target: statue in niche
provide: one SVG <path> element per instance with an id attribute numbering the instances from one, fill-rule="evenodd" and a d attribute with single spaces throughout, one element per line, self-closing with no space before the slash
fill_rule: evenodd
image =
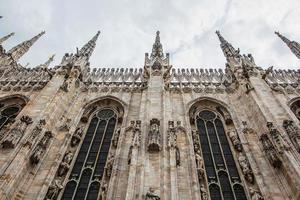
<path id="1" fill-rule="evenodd" d="M 145 200 L 160 200 L 160 197 L 154 193 L 154 189 L 150 187 L 148 193 L 147 191 Z"/>
<path id="2" fill-rule="evenodd" d="M 267 134 L 262 134 L 260 138 L 261 143 L 262 141 L 263 148 L 265 152 L 267 158 L 270 162 L 275 168 L 279 168 L 281 166 L 282 162 L 280 159 L 276 150 Z"/>
<path id="3" fill-rule="evenodd" d="M 33 151 L 32 155 L 30 156 L 30 160 L 31 164 L 35 165 L 35 164 L 39 163 L 39 162 L 42 158 L 48 147 L 50 142 L 50 139 L 53 137 L 51 132 L 50 131 L 46 131 L 44 135 L 37 145 Z"/>
<path id="4" fill-rule="evenodd" d="M 180 151 L 177 145 L 175 148 L 176 152 L 175 150 L 176 160 L 176 166 L 180 166 L 181 162 L 180 155 Z"/>
<path id="5" fill-rule="evenodd" d="M 252 184 L 254 183 L 254 176 L 252 171 L 250 167 L 250 165 L 246 157 L 243 153 L 239 153 L 238 156 L 238 161 L 246 180 Z"/>
<path id="6" fill-rule="evenodd" d="M 263 196 L 261 195 L 260 191 L 257 190 L 251 187 L 249 187 L 249 191 L 251 199 L 252 200 L 264 200 Z"/>
<path id="7" fill-rule="evenodd" d="M 80 125 L 75 131 L 74 135 L 72 137 L 71 142 L 71 146 L 73 147 L 77 145 L 78 145 L 81 140 L 81 138 L 83 134 L 84 129 L 84 125 Z"/>
<path id="8" fill-rule="evenodd" d="M 112 155 L 108 158 L 105 169 L 105 174 L 107 178 L 110 178 L 112 173 L 113 164 L 114 160 L 114 156 Z"/>
<path id="9" fill-rule="evenodd" d="M 61 179 L 59 178 L 57 179 L 55 179 L 51 185 L 50 185 L 46 195 L 45 198 L 45 200 L 56 200 L 58 196 L 59 193 L 63 187 L 61 183 Z"/>
<path id="10" fill-rule="evenodd" d="M 201 199 L 204 200 L 208 200 L 208 197 L 207 192 L 203 184 L 201 184 L 200 187 Z"/>
<path id="11" fill-rule="evenodd" d="M 30 124 L 33 122 L 31 117 L 27 116 L 22 116 L 20 120 L 21 121 L 18 121 L 15 127 L 11 129 L 11 130 L 8 134 L 3 140 L 2 143 L 2 147 L 5 148 L 14 148 L 19 141 L 22 137 L 25 132 L 25 131 L 29 124 Z"/>
<path id="12" fill-rule="evenodd" d="M 293 144 L 299 153 L 300 151 L 300 130 L 295 126 L 293 121 L 291 120 L 284 120 L 283 122 L 283 126 L 286 132 L 290 138 Z"/>
<path id="13" fill-rule="evenodd" d="M 267 122 L 267 126 L 269 130 L 269 132 L 272 138 L 274 143 L 275 143 L 275 147 L 276 147 L 279 153 L 283 153 L 284 150 L 289 150 L 290 148 L 287 143 L 284 139 L 280 132 L 275 128 L 272 122 Z"/>
<path id="14" fill-rule="evenodd" d="M 150 129 L 148 137 L 148 151 L 159 151 L 161 150 L 160 141 L 160 130 L 159 132 L 160 123 L 158 119 L 154 118 L 150 121 Z"/>
<path id="15" fill-rule="evenodd" d="M 173 148 L 177 146 L 177 137 L 174 125 L 174 121 L 169 121 L 168 124 L 168 145 L 171 149 L 172 146 Z"/>
<path id="16" fill-rule="evenodd" d="M 242 152 L 242 145 L 240 141 L 236 131 L 234 130 L 232 130 L 228 132 L 229 137 L 234 147 L 238 152 Z"/>
<path id="17" fill-rule="evenodd" d="M 58 176 L 60 176 L 60 177 L 65 175 L 68 171 L 70 167 L 70 163 L 71 163 L 73 157 L 73 153 L 70 151 L 68 151 L 65 155 L 60 166 L 58 170 Z"/>
<path id="18" fill-rule="evenodd" d="M 121 132 L 120 127 L 119 129 L 118 127 L 114 133 L 112 141 L 113 146 L 116 148 L 118 144 L 118 140 L 120 135 L 120 130 Z"/>
<path id="19" fill-rule="evenodd" d="M 203 159 L 200 154 L 200 151 L 196 151 L 198 152 L 195 152 L 195 155 L 197 170 L 199 178 L 200 179 L 202 179 L 204 176 L 204 164 Z"/>

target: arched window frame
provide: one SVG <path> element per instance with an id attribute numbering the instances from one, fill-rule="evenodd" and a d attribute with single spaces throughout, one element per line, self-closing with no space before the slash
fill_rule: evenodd
<path id="1" fill-rule="evenodd" d="M 60 192 L 59 199 L 63 199 L 63 194 L 64 196 L 65 189 L 69 183 L 74 182 L 77 184 L 73 193 L 72 199 L 75 199 L 76 193 L 83 171 L 89 168 L 92 170 L 92 174 L 89 180 L 89 182 L 85 196 L 87 198 L 90 190 L 90 186 L 94 183 L 99 183 L 100 185 L 98 193 L 98 198 L 101 191 L 101 181 L 103 180 L 105 169 L 103 170 L 101 179 L 94 179 L 95 175 L 95 171 L 97 166 L 98 159 L 106 132 L 109 121 L 113 118 L 116 120 L 114 126 L 112 136 L 110 137 L 110 141 L 107 155 L 104 167 L 106 166 L 110 155 L 113 154 L 112 149 L 112 140 L 117 129 L 122 125 L 122 121 L 124 114 L 124 109 L 122 105 L 117 103 L 113 100 L 112 101 L 113 103 L 111 104 L 109 99 L 104 99 L 95 104 L 93 104 L 86 109 L 82 116 L 81 120 L 81 124 L 84 123 L 85 125 L 83 133 L 82 138 L 79 144 L 76 148 L 73 159 L 70 166 L 70 169 L 67 174 L 63 185 L 66 187 Z M 93 168 L 86 166 L 86 162 L 89 156 L 93 143 L 96 134 L 97 128 L 101 121 L 99 117 L 94 132 L 92 138 L 89 145 L 89 149 L 85 156 L 85 160 L 82 166 L 80 171 L 81 175 L 76 178 L 71 175 L 73 169 L 85 138 L 89 127 L 93 119 L 97 114 L 106 109 L 110 110 L 114 113 L 113 116 L 109 118 L 106 123 L 105 128 L 103 131 L 101 145 L 98 149 L 97 157 L 95 159 Z"/>
<path id="2" fill-rule="evenodd" d="M 191 121 L 191 125 L 195 126 L 198 132 L 198 136 L 200 140 L 200 147 L 201 155 L 203 159 L 204 163 L 204 173 L 206 188 L 208 189 L 208 193 L 210 196 L 209 188 L 216 185 L 219 189 L 222 200 L 223 196 L 219 178 L 218 179 L 218 174 L 222 171 L 226 173 L 229 179 L 232 193 L 234 195 L 234 199 L 236 199 L 235 195 L 235 185 L 242 186 L 244 191 L 245 196 L 249 199 L 249 195 L 247 191 L 245 181 L 238 163 L 237 159 L 237 155 L 232 144 L 229 139 L 227 134 L 228 128 L 225 118 L 229 118 L 224 116 L 224 111 L 227 110 L 223 108 L 223 112 L 219 111 L 220 106 L 196 106 L 201 105 L 197 103 L 192 109 L 192 113 L 190 113 Z M 204 111 L 208 111 L 213 113 L 217 116 L 213 120 L 218 119 L 221 121 L 224 131 L 225 137 L 226 135 L 226 140 L 230 148 L 231 154 L 233 158 L 235 167 L 237 171 L 239 178 L 234 182 L 228 168 L 222 146 L 219 138 L 219 134 L 217 134 L 217 127 L 214 121 L 214 130 L 218 140 L 218 142 L 222 156 L 222 159 L 224 163 L 225 169 L 216 169 L 216 165 L 212 150 L 210 139 L 207 137 L 208 141 L 211 159 L 212 159 L 215 173 L 217 177 L 214 179 L 218 182 L 212 181 L 208 182 L 206 167 L 203 155 L 203 152 L 200 135 L 198 127 L 197 121 L 199 114 Z M 205 126 L 207 135 L 208 133 L 207 126 Z M 234 124 L 230 125 L 235 129 Z M 218 104 L 213 104 L 216 105 Z"/>

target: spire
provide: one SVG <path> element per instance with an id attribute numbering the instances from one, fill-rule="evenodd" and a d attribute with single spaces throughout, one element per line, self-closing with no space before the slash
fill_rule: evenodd
<path id="1" fill-rule="evenodd" d="M 231 57 L 235 57 L 238 53 L 239 55 L 239 50 L 240 49 L 236 50 L 235 49 L 229 42 L 225 40 L 218 30 L 217 29 L 216 33 L 221 43 L 220 46 L 222 50 L 225 57 L 227 58 Z"/>
<path id="2" fill-rule="evenodd" d="M 53 62 L 55 55 L 54 53 L 52 56 L 50 56 L 48 60 L 44 63 L 37 66 L 36 68 L 40 67 L 41 68 L 48 68 L 51 62 Z"/>
<path id="3" fill-rule="evenodd" d="M 93 52 L 96 45 L 96 42 L 100 33 L 100 31 L 98 31 L 94 37 L 86 44 L 79 50 L 78 55 L 79 56 L 87 56 L 89 58 Z"/>
<path id="4" fill-rule="evenodd" d="M 299 60 L 300 58 L 300 44 L 295 41 L 290 41 L 289 39 L 282 35 L 277 31 L 277 33 L 275 30 L 275 34 L 278 35 L 278 36 L 282 41 L 286 43 L 286 44 L 290 49 L 296 56 Z"/>
<path id="5" fill-rule="evenodd" d="M 44 34 L 45 34 L 45 31 L 42 31 L 42 32 L 35 36 L 29 40 L 25 41 L 18 45 L 14 47 L 10 50 L 8 52 L 15 61 L 18 61 L 20 57 L 22 57 L 36 41 Z"/>
<path id="6" fill-rule="evenodd" d="M 160 42 L 160 35 L 159 37 L 160 32 L 158 30 L 156 33 L 155 43 L 153 45 L 151 56 L 152 57 L 161 57 L 165 56 L 163 55 L 163 51 L 162 44 Z"/>
<path id="7" fill-rule="evenodd" d="M 0 45 L 5 41 L 15 34 L 14 32 L 11 33 L 1 38 L 0 39 Z"/>

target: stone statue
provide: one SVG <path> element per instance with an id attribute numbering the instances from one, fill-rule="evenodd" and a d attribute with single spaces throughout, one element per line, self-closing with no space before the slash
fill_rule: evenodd
<path id="1" fill-rule="evenodd" d="M 265 152 L 266 156 L 270 162 L 275 168 L 279 168 L 281 166 L 282 162 L 280 159 L 278 154 L 273 144 L 267 134 L 265 134 L 265 133 L 261 135 L 260 140 L 263 146 L 263 148 Z"/>
<path id="2" fill-rule="evenodd" d="M 154 193 L 154 189 L 150 187 L 148 193 L 147 191 L 145 200 L 160 200 L 160 197 Z"/>
<path id="3" fill-rule="evenodd" d="M 272 122 L 267 122 L 267 126 L 269 130 L 269 132 L 275 145 L 275 146 L 279 153 L 283 153 L 284 150 L 289 150 L 290 148 L 279 131 L 275 128 Z"/>
<path id="4" fill-rule="evenodd" d="M 112 141 L 113 146 L 116 148 L 118 144 L 119 134 L 120 136 L 120 130 L 121 132 L 120 128 L 117 128 L 115 132 L 114 133 Z"/>
<path id="5" fill-rule="evenodd" d="M 20 120 L 21 121 L 18 121 L 15 127 L 11 129 L 11 130 L 6 136 L 3 140 L 2 143 L 2 147 L 5 148 L 14 148 L 19 141 L 22 137 L 25 131 L 28 126 L 28 125 L 32 123 L 32 118 L 28 116 L 22 116 Z"/>
<path id="6" fill-rule="evenodd" d="M 200 151 L 200 141 L 198 135 L 198 131 L 196 130 L 192 130 L 192 134 L 194 146 L 194 151 L 196 152 Z"/>
<path id="7" fill-rule="evenodd" d="M 154 118 L 150 121 L 150 129 L 148 137 L 148 151 L 159 151 L 161 150 L 160 141 L 160 133 L 159 129 L 160 123 L 158 119 Z"/>
<path id="8" fill-rule="evenodd" d="M 58 196 L 59 193 L 63 187 L 61 184 L 61 180 L 59 179 L 55 179 L 51 185 L 50 185 L 46 195 L 45 200 L 56 200 Z"/>
<path id="9" fill-rule="evenodd" d="M 202 179 L 204 176 L 204 163 L 202 158 L 200 154 L 200 151 L 197 151 L 195 154 L 196 162 L 197 170 L 199 178 L 200 179 Z"/>
<path id="10" fill-rule="evenodd" d="M 40 119 L 37 125 L 33 130 L 31 134 L 26 140 L 25 145 L 27 145 L 31 147 L 32 144 L 34 144 L 35 140 L 39 135 L 41 132 L 43 128 L 43 127 L 46 123 L 45 119 L 41 119 L 41 121 Z"/>
<path id="11" fill-rule="evenodd" d="M 169 121 L 168 136 L 168 145 L 169 147 L 173 147 L 173 148 L 177 146 L 177 137 L 174 125 L 174 121 Z"/>
<path id="12" fill-rule="evenodd" d="M 112 173 L 113 164 L 114 160 L 114 156 L 112 155 L 108 158 L 105 169 L 105 174 L 107 178 L 110 178 Z"/>
<path id="13" fill-rule="evenodd" d="M 243 153 L 239 153 L 238 156 L 238 161 L 244 175 L 246 180 L 252 184 L 254 183 L 254 178 L 253 173 L 250 167 L 250 165 L 246 157 Z"/>
<path id="14" fill-rule="evenodd" d="M 284 120 L 283 122 L 283 126 L 291 141 L 297 150 L 299 153 L 300 151 L 300 130 L 295 126 L 293 121 L 291 120 Z"/>
<path id="15" fill-rule="evenodd" d="M 42 158 L 48 147 L 50 142 L 50 139 L 53 137 L 51 132 L 50 131 L 46 131 L 44 135 L 37 145 L 34 149 L 32 155 L 31 153 L 30 160 L 31 164 L 35 165 L 35 164 L 39 163 L 39 162 Z"/>
<path id="16" fill-rule="evenodd" d="M 60 176 L 60 177 L 65 175 L 68 171 L 70 167 L 70 163 L 71 163 L 73 157 L 73 153 L 70 151 L 68 151 L 65 155 L 60 166 L 58 170 L 58 176 Z"/>
<path id="17" fill-rule="evenodd" d="M 204 200 L 208 200 L 208 197 L 207 192 L 203 184 L 201 184 L 200 187 L 201 199 Z"/>
<path id="18" fill-rule="evenodd" d="M 108 186 L 106 182 L 104 181 L 102 181 L 101 184 L 100 199 L 101 200 L 105 200 L 108 198 L 106 198 Z"/>
<path id="19" fill-rule="evenodd" d="M 264 199 L 260 192 L 257 190 L 251 187 L 250 186 L 249 191 L 251 199 L 252 200 L 264 200 Z"/>
<path id="20" fill-rule="evenodd" d="M 84 126 L 82 125 L 78 127 L 75 131 L 74 135 L 72 137 L 71 142 L 71 146 L 73 147 L 77 145 L 80 141 L 83 134 L 84 128 Z"/>
<path id="21" fill-rule="evenodd" d="M 175 150 L 176 160 L 176 166 L 180 166 L 181 162 L 180 155 L 180 151 L 177 145 L 175 148 L 176 152 Z"/>
<path id="22" fill-rule="evenodd" d="M 231 131 L 230 130 L 228 134 L 231 141 L 235 149 L 239 152 L 243 151 L 242 150 L 242 145 L 240 141 L 236 131 L 234 130 Z"/>

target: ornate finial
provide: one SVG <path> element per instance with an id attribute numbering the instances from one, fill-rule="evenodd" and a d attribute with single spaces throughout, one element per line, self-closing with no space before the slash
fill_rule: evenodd
<path id="1" fill-rule="evenodd" d="M 165 56 L 163 55 L 163 51 L 162 44 L 160 42 L 160 35 L 159 37 L 160 32 L 158 30 L 156 33 L 155 43 L 153 45 L 151 56 L 152 57 L 161 57 Z"/>
<path id="2" fill-rule="evenodd" d="M 224 56 L 228 59 L 230 57 L 235 57 L 239 54 L 239 50 L 240 49 L 236 50 L 235 49 L 229 42 L 224 39 L 224 37 L 219 33 L 221 32 L 217 30 L 216 33 L 221 43 L 220 46 L 223 52 Z"/>
<path id="3" fill-rule="evenodd" d="M 36 41 L 44 34 L 45 34 L 45 31 L 42 31 L 42 32 L 35 36 L 29 40 L 25 41 L 9 50 L 8 53 L 11 54 L 12 58 L 16 61 L 18 61 L 20 57 L 22 57 Z"/>
<path id="4" fill-rule="evenodd" d="M 286 43 L 286 44 L 290 49 L 296 56 L 299 60 L 300 58 L 300 44 L 298 42 L 294 41 L 290 41 L 289 39 L 282 35 L 277 31 L 275 31 L 275 34 L 278 35 L 278 36 L 282 41 Z"/>
<path id="5" fill-rule="evenodd" d="M 98 31 L 94 37 L 86 44 L 78 51 L 78 56 L 87 56 L 89 58 L 94 50 L 95 46 L 96 46 L 96 42 L 98 38 L 99 34 L 100 36 L 100 31 Z"/>
<path id="6" fill-rule="evenodd" d="M 54 54 L 50 56 L 48 60 L 44 63 L 37 66 L 35 67 L 38 68 L 40 67 L 41 68 L 48 68 L 50 64 L 50 63 L 54 61 L 55 54 Z"/>
<path id="7" fill-rule="evenodd" d="M 0 44 L 1 44 L 15 34 L 14 32 L 11 33 L 1 38 L 0 39 Z"/>

